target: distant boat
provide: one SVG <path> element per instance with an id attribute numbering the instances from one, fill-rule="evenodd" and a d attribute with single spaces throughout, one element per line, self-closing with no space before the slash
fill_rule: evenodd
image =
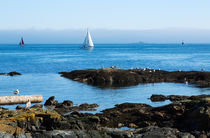
<path id="1" fill-rule="evenodd" d="M 23 37 L 21 37 L 21 40 L 19 44 L 20 46 L 24 46 L 25 44 L 23 40 Z"/>
<path id="2" fill-rule="evenodd" d="M 87 33 L 84 41 L 81 47 L 82 48 L 88 49 L 92 49 L 94 46 L 90 33 L 87 28 Z"/>
<path id="3" fill-rule="evenodd" d="M 183 40 L 181 44 L 184 45 L 184 41 Z"/>

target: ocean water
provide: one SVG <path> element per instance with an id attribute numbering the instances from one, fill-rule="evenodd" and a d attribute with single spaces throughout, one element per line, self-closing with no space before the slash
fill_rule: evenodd
<path id="1" fill-rule="evenodd" d="M 63 45 L 59 44 L 30 44 L 20 48 L 18 45 L 10 45 L 0 44 L 0 73 L 15 71 L 22 73 L 22 76 L 16 76 L 12 77 L 8 76 L 0 76 L 0 96 L 14 95 L 11 93 L 18 88 L 21 95 L 30 94 L 40 94 L 44 96 L 44 101 L 51 96 L 55 96 L 58 101 L 71 100 L 76 104 L 86 103 L 96 103 L 100 105 L 97 111 L 112 107 L 116 104 L 127 102 L 138 103 L 145 103 L 154 106 L 158 106 L 170 103 L 169 101 L 161 102 L 151 102 L 148 98 L 153 94 L 161 94 L 168 95 L 172 94 L 183 95 L 189 95 L 210 94 L 210 90 L 207 88 L 198 88 L 193 85 L 188 85 L 176 83 L 163 83 L 147 84 L 128 87 L 102 89 L 77 82 L 61 77 L 57 72 L 69 71 L 88 68 L 97 68 L 115 66 L 119 68 L 127 69 L 139 67 L 148 67 L 158 69 L 171 71 L 178 70 L 196 70 L 200 71 L 203 67 L 206 71 L 210 71 L 210 44 L 186 44 L 182 46 L 179 44 L 96 44 L 94 50 L 88 50 L 80 49 L 80 45 L 74 44 L 67 44 Z M 16 107 L 14 106 L 4 106 L 13 109 Z"/>

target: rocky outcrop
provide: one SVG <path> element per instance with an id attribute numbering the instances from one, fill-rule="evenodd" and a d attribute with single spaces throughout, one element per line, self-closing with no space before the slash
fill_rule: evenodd
<path id="1" fill-rule="evenodd" d="M 113 108 L 104 110 L 100 113 L 94 114 L 80 112 L 71 110 L 68 114 L 63 114 L 58 111 L 43 109 L 38 105 L 33 108 L 16 110 L 16 111 L 0 108 L 0 136 L 15 137 L 79 137 L 99 137 L 97 138 L 105 137 L 110 138 L 118 137 L 123 138 L 134 137 L 138 138 L 149 137 L 169 137 L 176 138 L 185 137 L 189 138 L 200 137 L 210 137 L 210 121 L 210 100 L 208 95 L 201 95 L 197 96 L 191 96 L 186 99 L 188 100 L 176 100 L 176 102 L 160 107 L 153 107 L 147 104 L 135 103 L 128 103 L 118 104 Z M 59 108 L 74 107 L 72 101 L 68 100 L 56 104 Z M 81 104 L 81 108 L 92 108 L 97 106 L 94 104 Z M 183 99 L 177 96 L 173 95 L 173 99 Z M 55 98 L 50 98 L 50 100 L 55 100 Z"/>
<path id="2" fill-rule="evenodd" d="M 10 72 L 6 74 L 8 75 L 9 76 L 22 75 L 21 73 L 15 72 Z"/>
<path id="3" fill-rule="evenodd" d="M 57 127 L 59 122 L 59 121 L 63 120 L 63 117 L 61 115 L 54 111 L 47 111 L 43 109 L 39 108 L 32 108 L 28 110 L 15 110 L 17 111 L 9 110 L 2 110 L 0 113 L 0 132 L 5 133 L 7 133 L 14 136 L 19 136 L 20 134 L 31 133 L 35 131 L 44 130 L 51 130 Z"/>
<path id="4" fill-rule="evenodd" d="M 185 101 L 176 102 L 171 104 L 159 107 L 152 107 L 148 105 L 144 104 L 126 103 L 117 105 L 113 108 L 104 110 L 102 114 L 97 114 L 102 121 L 102 125 L 112 127 L 126 126 L 128 127 L 133 126 L 136 128 L 142 128 L 146 127 L 155 126 L 162 128 L 163 127 L 175 128 L 182 132 L 186 132 L 190 133 L 194 135 L 197 133 L 202 134 L 204 131 L 206 136 L 210 128 L 209 122 L 210 118 L 210 103 L 209 98 L 202 98 L 199 96 L 194 96 L 197 100 L 191 100 L 189 99 Z"/>
<path id="5" fill-rule="evenodd" d="M 15 72 L 10 72 L 8 73 L 0 73 L 0 75 L 5 75 L 12 76 L 19 75 L 23 75 L 21 73 Z"/>
<path id="6" fill-rule="evenodd" d="M 59 101 L 55 100 L 55 96 L 51 96 L 51 97 L 47 99 L 44 105 L 47 106 L 55 106 L 59 103 L 57 102 Z"/>
<path id="7" fill-rule="evenodd" d="M 119 86 L 125 86 L 136 85 L 140 83 L 148 83 L 165 82 L 169 82 L 184 83 L 189 84 L 187 83 L 195 84 L 199 87 L 210 87 L 210 72 L 190 71 L 177 71 L 171 72 L 160 70 L 156 70 L 148 69 L 144 70 L 136 69 L 125 70 L 121 69 L 115 69 L 109 68 L 107 69 L 91 69 L 77 70 L 69 72 L 60 72 L 61 76 L 77 81 L 85 83 L 96 86 L 104 87 Z"/>
<path id="8" fill-rule="evenodd" d="M 205 95 L 191 96 L 187 96 L 173 95 L 163 96 L 165 95 L 159 95 L 153 94 L 150 98 L 151 101 L 154 102 L 158 102 L 162 101 L 169 100 L 173 102 L 176 101 L 191 100 L 197 100 L 210 98 L 210 95 Z"/>
<path id="9" fill-rule="evenodd" d="M 48 108 L 54 109 L 56 111 L 62 114 L 68 113 L 74 111 L 95 111 L 98 106 L 97 104 L 92 104 L 84 103 L 78 106 L 74 106 L 72 101 L 68 100 L 62 101 L 64 102 L 58 103 L 57 99 L 56 101 L 54 96 L 51 96 L 45 103 L 44 105 Z"/>

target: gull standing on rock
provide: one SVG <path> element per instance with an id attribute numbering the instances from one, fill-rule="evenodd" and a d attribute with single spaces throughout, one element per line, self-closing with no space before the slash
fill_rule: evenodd
<path id="1" fill-rule="evenodd" d="M 19 94 L 19 90 L 17 88 L 16 91 L 13 91 L 13 94 L 18 95 Z"/>
<path id="2" fill-rule="evenodd" d="M 28 109 L 31 105 L 31 103 L 29 99 L 28 98 L 28 102 L 26 104 L 25 108 Z"/>

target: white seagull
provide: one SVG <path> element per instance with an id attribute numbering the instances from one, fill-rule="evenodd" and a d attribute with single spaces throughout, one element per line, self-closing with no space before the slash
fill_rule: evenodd
<path id="1" fill-rule="evenodd" d="M 13 94 L 18 95 L 19 94 L 19 90 L 17 88 L 16 91 L 13 91 Z"/>
<path id="2" fill-rule="evenodd" d="M 25 107 L 27 110 L 31 105 L 31 103 L 29 99 L 28 100 Z"/>
<path id="3" fill-rule="evenodd" d="M 185 81 L 185 84 L 188 85 L 188 81 Z"/>

